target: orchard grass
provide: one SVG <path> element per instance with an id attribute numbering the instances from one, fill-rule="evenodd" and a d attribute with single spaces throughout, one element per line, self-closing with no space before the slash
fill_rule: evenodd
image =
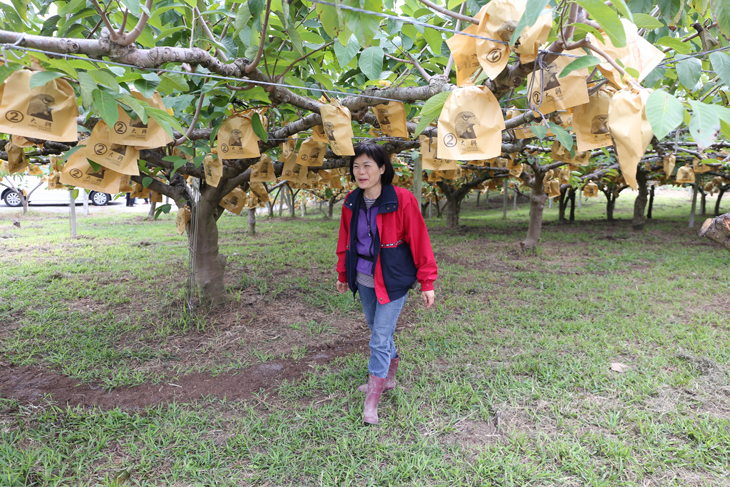
<path id="1" fill-rule="evenodd" d="M 572 225 L 557 223 L 557 206 L 546 210 L 539 253 L 522 256 L 518 243 L 526 235 L 529 206 L 523 201 L 502 220 L 501 195 L 492 195 L 489 210 L 473 196 L 464 203 L 458 231 L 447 231 L 440 219 L 427 220 L 440 269 L 434 308 L 426 310 L 414 292 L 400 320 L 397 343 L 402 358 L 396 390 L 383 396 L 378 427 L 362 427 L 362 396 L 355 389 L 366 378 L 367 356 L 349 354 L 242 402 L 206 396 L 193 403 L 174 403 L 138 410 L 62 407 L 46 401 L 31 406 L 9 398 L 0 398 L 0 485 L 267 485 L 570 486 L 725 486 L 730 472 L 730 298 L 730 254 L 696 235 L 704 216 L 688 229 L 689 202 L 686 191 L 661 191 L 655 200 L 654 217 L 639 234 L 631 230 L 633 195 L 625 191 L 616 202 L 615 222 L 606 222 L 604 197 L 586 200 Z M 67 218 L 30 211 L 17 229 L 8 213 L 0 216 L 0 362 L 40 367 L 109 389 L 164 380 L 190 372 L 231 373 L 274 359 L 304 360 L 313 342 L 331 340 L 343 319 L 365 326 L 351 295 L 334 293 L 335 245 L 339 223 L 316 214 L 292 220 L 258 216 L 256 237 L 246 235 L 245 219 L 226 214 L 219 222 L 222 253 L 228 256 L 229 311 L 184 310 L 188 241 L 174 233 L 173 214 L 151 223 L 129 215 L 106 214 L 78 220 L 81 238 L 69 240 Z M 241 335 L 221 350 L 223 327 L 244 328 L 267 318 L 259 309 L 250 312 L 251 299 L 276 312 L 283 301 L 318 311 L 320 319 L 290 319 L 281 326 L 303 341 L 284 352 L 271 347 L 267 339 Z M 185 355 L 176 351 L 186 339 L 196 343 Z"/>

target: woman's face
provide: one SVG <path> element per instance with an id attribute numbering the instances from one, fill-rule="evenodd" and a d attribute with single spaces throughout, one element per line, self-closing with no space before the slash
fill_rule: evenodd
<path id="1" fill-rule="evenodd" d="M 360 189 L 365 190 L 381 185 L 381 177 L 385 170 L 385 166 L 379 168 L 377 164 L 368 154 L 361 154 L 354 159 L 353 166 L 353 174 L 357 184 Z"/>

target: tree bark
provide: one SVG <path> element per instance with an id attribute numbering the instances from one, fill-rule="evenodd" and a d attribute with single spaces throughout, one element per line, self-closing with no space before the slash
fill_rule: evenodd
<path id="1" fill-rule="evenodd" d="M 156 206 L 157 202 L 151 201 L 150 204 L 150 209 L 146 218 L 147 221 L 151 221 L 154 219 L 154 215 L 156 208 Z"/>
<path id="2" fill-rule="evenodd" d="M 570 211 L 569 222 L 572 222 L 571 223 L 575 221 L 576 195 L 576 190 L 575 188 L 571 188 L 569 192 L 569 196 L 571 205 Z"/>
<path id="3" fill-rule="evenodd" d="M 632 228 L 636 231 L 643 231 L 645 224 L 645 214 L 644 214 L 648 198 L 647 177 L 646 171 L 641 166 L 637 170 L 636 177 L 638 190 L 638 194 L 634 204 L 634 212 L 632 222 Z"/>
<path id="4" fill-rule="evenodd" d="M 650 189 L 649 195 L 649 199 L 647 213 L 647 219 L 652 219 L 653 204 L 654 200 L 655 192 L 655 186 L 652 185 Z"/>
<path id="5" fill-rule="evenodd" d="M 559 205 L 559 222 L 562 224 L 566 223 L 565 214 L 569 200 L 568 193 L 568 187 L 562 190 L 558 201 Z"/>
<path id="6" fill-rule="evenodd" d="M 714 241 L 722 245 L 726 250 L 730 251 L 730 213 L 713 218 L 707 219 L 703 224 L 699 233 L 699 237 L 704 237 Z"/>
<path id="7" fill-rule="evenodd" d="M 300 190 L 293 192 L 291 188 L 289 186 L 289 214 L 290 218 L 294 218 L 296 217 L 295 210 L 295 199 L 298 194 Z"/>
<path id="8" fill-rule="evenodd" d="M 523 252 L 536 252 L 539 245 L 544 207 L 547 196 L 544 192 L 543 187 L 544 172 L 540 171 L 536 171 L 531 185 L 530 204 L 530 214 L 528 231 L 525 239 L 521 244 Z"/>
<path id="9" fill-rule="evenodd" d="M 329 199 L 328 204 L 328 218 L 331 219 L 333 218 L 334 205 L 335 205 L 337 197 L 338 196 L 334 195 Z"/>
<path id="10" fill-rule="evenodd" d="M 248 216 L 247 220 L 248 226 L 248 232 L 250 236 L 255 236 L 256 232 L 255 225 L 256 227 L 256 208 L 252 208 L 247 210 Z"/>
<path id="11" fill-rule="evenodd" d="M 197 218 L 197 230 L 195 234 L 189 233 L 189 241 L 195 250 L 194 280 L 202 302 L 207 304 L 216 305 L 223 303 L 225 299 L 224 290 L 224 275 L 226 263 L 226 257 L 219 254 L 217 221 L 223 212 L 223 208 L 218 205 L 218 201 L 213 202 L 205 198 L 205 194 L 201 192 L 201 197 L 192 212 L 198 212 L 197 216 L 193 215 L 193 218 Z"/>
<path id="12" fill-rule="evenodd" d="M 715 216 L 719 216 L 720 215 L 720 211 L 721 201 L 724 194 L 729 188 L 730 190 L 730 185 L 726 186 L 724 186 L 719 189 L 719 191 L 716 202 L 715 207 Z"/>
<path id="13" fill-rule="evenodd" d="M 705 217 L 706 213 L 706 192 L 704 191 L 704 187 L 698 186 L 699 188 L 699 192 L 701 197 L 700 204 L 700 215 Z"/>
<path id="14" fill-rule="evenodd" d="M 461 199 L 456 197 L 455 195 L 450 196 L 446 195 L 447 202 L 446 206 L 447 228 L 452 229 L 457 229 L 459 222 L 459 216 L 461 203 Z"/>
<path id="15" fill-rule="evenodd" d="M 616 196 L 613 189 L 609 188 L 603 192 L 606 197 L 606 219 L 610 222 L 614 221 L 614 212 L 615 206 Z"/>

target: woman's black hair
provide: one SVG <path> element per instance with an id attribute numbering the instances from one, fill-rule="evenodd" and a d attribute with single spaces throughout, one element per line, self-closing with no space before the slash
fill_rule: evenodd
<path id="1" fill-rule="evenodd" d="M 381 146 L 372 142 L 365 141 L 360 143 L 354 147 L 355 155 L 351 157 L 349 168 L 350 168 L 351 178 L 352 182 L 356 182 L 353 172 L 354 159 L 359 156 L 365 154 L 375 161 L 379 168 L 385 167 L 385 170 L 381 177 L 381 185 L 391 185 L 395 174 L 394 169 L 391 163 L 389 153 Z"/>

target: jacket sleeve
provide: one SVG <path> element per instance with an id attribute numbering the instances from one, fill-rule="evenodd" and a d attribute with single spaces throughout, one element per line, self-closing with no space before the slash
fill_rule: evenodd
<path id="1" fill-rule="evenodd" d="M 349 232 L 349 224 L 345 211 L 349 212 L 351 210 L 346 209 L 343 203 L 341 214 L 340 227 L 337 248 L 336 252 L 338 259 L 337 265 L 338 279 L 340 282 L 347 283 L 346 266 L 345 260 L 347 247 L 350 239 Z"/>
<path id="2" fill-rule="evenodd" d="M 418 207 L 418 203 L 415 197 L 407 190 L 403 192 L 404 198 L 399 204 L 402 204 L 404 210 L 403 219 L 405 231 L 405 238 L 411 250 L 415 265 L 417 269 L 417 279 L 421 286 L 421 291 L 429 291 L 434 289 L 433 283 L 437 278 L 437 266 L 425 222 Z"/>

